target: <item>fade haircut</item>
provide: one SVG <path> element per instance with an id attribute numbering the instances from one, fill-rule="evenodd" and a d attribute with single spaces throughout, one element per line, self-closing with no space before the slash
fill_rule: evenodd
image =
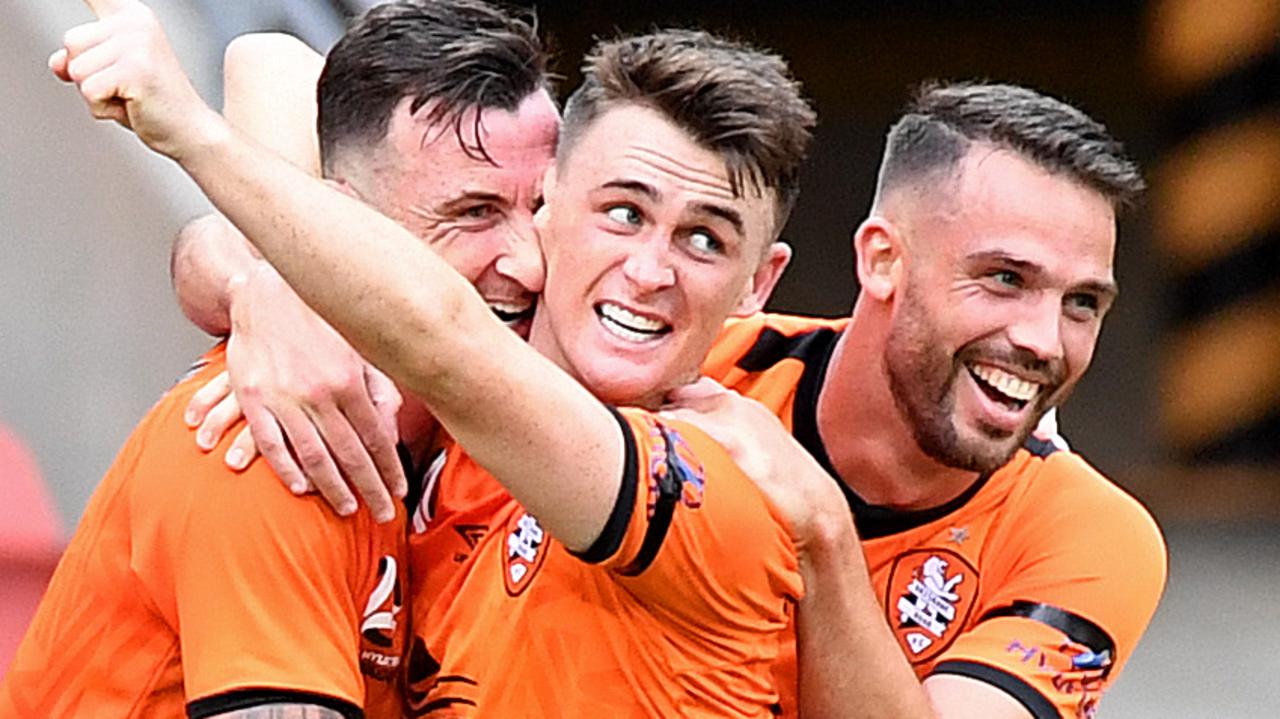
<path id="1" fill-rule="evenodd" d="M 693 30 L 663 30 L 648 34 L 598 42 L 583 61 L 583 82 L 566 103 L 558 153 L 561 162 L 592 121 L 614 106 L 632 104 L 654 109 L 690 135 L 700 145 L 722 156 L 732 189 L 738 195 L 746 183 L 758 191 L 773 190 L 778 201 L 774 232 L 780 232 L 798 195 L 800 171 L 817 117 L 782 58 L 744 43 Z"/>
<path id="2" fill-rule="evenodd" d="M 1050 173 L 1067 176 L 1105 197 L 1117 211 L 1131 206 L 1147 186 L 1135 162 L 1127 157 L 1121 144 L 1111 136 L 1105 126 L 1071 105 L 1024 87 L 1006 84 L 950 83 L 929 82 L 921 86 L 903 115 L 889 130 L 876 193 L 877 200 L 888 190 L 905 185 L 928 186 L 923 182 L 954 177 L 960 162 L 974 143 L 983 143 L 1019 154 Z"/>
<path id="3" fill-rule="evenodd" d="M 406 97 L 412 114 L 431 102 L 427 123 L 451 122 L 461 147 L 473 158 L 493 162 L 481 144 L 479 111 L 475 116 L 475 144 L 465 142 L 463 124 L 467 111 L 497 109 L 514 113 L 525 98 L 548 85 L 546 53 L 538 36 L 534 16 L 517 16 L 481 0 L 400 0 L 373 7 L 350 28 L 329 53 L 318 83 L 318 130 L 322 162 L 327 176 L 337 155 L 347 147 L 367 149 L 384 139 L 393 112 Z"/>

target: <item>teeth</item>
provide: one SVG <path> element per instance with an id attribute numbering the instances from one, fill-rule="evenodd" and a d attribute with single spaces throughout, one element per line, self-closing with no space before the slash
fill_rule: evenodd
<path id="1" fill-rule="evenodd" d="M 651 340 L 658 334 L 667 329 L 667 325 L 659 321 L 641 316 L 617 305 L 606 303 L 599 306 L 599 312 L 603 324 L 614 334 L 629 341 L 638 342 Z"/>
<path id="2" fill-rule="evenodd" d="M 1021 379 L 1005 371 L 985 365 L 975 365 L 970 366 L 972 372 L 985 382 L 1010 398 L 1020 401 L 1028 401 L 1035 397 L 1042 387 L 1039 383 Z"/>
<path id="3" fill-rule="evenodd" d="M 507 325 L 513 327 L 519 322 L 524 319 L 532 307 L 532 303 L 515 303 L 499 301 L 490 301 L 487 303 L 498 319 Z"/>
<path id="4" fill-rule="evenodd" d="M 620 306 L 608 303 L 601 305 L 601 312 L 607 319 L 631 329 L 643 332 L 659 332 L 665 328 L 665 324 L 660 321 L 648 318 L 635 314 Z"/>

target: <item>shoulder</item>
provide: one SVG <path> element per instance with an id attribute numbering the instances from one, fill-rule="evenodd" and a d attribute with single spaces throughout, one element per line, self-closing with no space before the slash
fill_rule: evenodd
<path id="1" fill-rule="evenodd" d="M 1135 571 L 1144 566 L 1153 580 L 1162 586 L 1167 569 L 1167 551 L 1163 534 L 1153 515 L 1143 504 L 1075 452 L 1053 448 L 1036 453 L 1024 450 L 1002 473 L 1011 472 L 1009 480 L 1019 485 L 1021 499 L 1016 504 L 1022 520 L 1014 523 L 1027 538 L 1038 537 L 1062 550 L 1074 547 L 1097 562 L 1104 562 L 1103 556 L 1123 556 L 1126 563 Z"/>
<path id="2" fill-rule="evenodd" d="M 736 366 L 749 371 L 760 371 L 788 358 L 801 359 L 817 345 L 841 331 L 847 323 L 848 319 L 827 319 L 763 313 L 758 313 L 749 317 L 729 320 L 723 327 L 705 363 L 707 373 L 713 375 L 718 371 L 722 373 Z"/>

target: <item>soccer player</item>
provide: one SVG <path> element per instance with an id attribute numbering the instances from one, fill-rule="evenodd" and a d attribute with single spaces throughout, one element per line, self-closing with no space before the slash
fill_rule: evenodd
<path id="1" fill-rule="evenodd" d="M 798 623 L 803 707 L 821 710 L 861 703 L 877 708 L 866 716 L 1014 717 L 1089 717 L 1130 656 L 1160 600 L 1167 572 L 1165 543 L 1147 511 L 1078 456 L 1030 435 L 1042 412 L 1063 402 L 1090 364 L 1101 324 L 1117 293 L 1112 269 L 1117 215 L 1145 187 L 1138 171 L 1103 126 L 1077 109 L 1023 87 L 963 83 L 926 86 L 889 132 L 873 207 L 853 237 L 860 291 L 850 319 L 834 321 L 764 314 L 728 325 L 704 367 L 706 374 L 767 406 L 768 412 L 708 383 L 683 391 L 681 416 L 711 431 L 779 504 L 788 501 L 805 454 L 817 458 L 845 495 L 857 534 L 838 526 L 815 532 Z M 896 645 L 921 681 L 894 668 L 888 645 Z M 782 434 L 770 414 L 782 418 L 792 437 Z M 795 715 L 796 701 L 788 697 L 785 714 Z"/>
<path id="2" fill-rule="evenodd" d="M 402 697 L 399 685 L 408 624 L 405 511 L 379 526 L 368 512 L 344 521 L 313 501 L 294 500 L 261 462 L 237 479 L 214 456 L 195 451 L 181 414 L 195 391 L 225 366 L 225 349 L 217 347 L 144 418 L 98 488 L 0 689 L 0 717 L 118 717 L 219 716 L 400 717 Z M 523 298 L 542 283 L 540 257 L 523 263 L 517 255 L 533 248 L 512 235 L 531 236 L 534 201 L 555 147 L 559 116 L 545 88 L 545 57 L 531 25 L 472 0 L 401 2 L 379 8 L 358 22 L 333 49 L 319 82 L 320 133 L 325 175 L 331 183 L 402 220 L 492 297 Z M 274 302 L 281 321 L 307 320 L 300 302 L 267 269 L 256 272 L 242 292 Z M 406 401 L 398 419 L 400 436 L 418 452 L 429 430 L 421 407 Z M 472 69 L 480 57 L 499 75 L 479 84 Z M 505 274 L 502 268 L 528 265 L 533 279 Z M 75 77 L 85 68 L 83 61 L 66 68 Z M 472 242 L 450 242 L 464 232 Z"/>
<path id="3" fill-rule="evenodd" d="M 342 295 L 336 328 L 387 343 L 369 358 L 388 361 L 392 376 L 403 374 L 463 448 L 451 477 L 483 480 L 482 465 L 512 493 L 464 568 L 428 607 L 447 616 L 421 625 L 426 663 L 438 670 L 415 713 L 709 716 L 762 716 L 776 696 L 771 675 L 790 601 L 799 595 L 796 548 L 784 522 L 715 444 L 692 428 L 665 424 L 643 410 L 613 411 L 600 401 L 656 404 L 671 387 L 691 378 L 727 314 L 750 314 L 762 305 L 790 253 L 775 240 L 794 198 L 798 168 L 814 117 L 778 58 L 698 32 L 667 32 L 603 44 L 593 56 L 586 83 L 570 101 L 555 170 L 548 177 L 545 228 L 548 280 L 529 338 L 539 354 L 503 326 L 458 274 L 392 221 L 323 187 L 241 139 L 192 92 L 145 7 L 127 0 L 93 2 L 103 43 L 71 49 L 72 61 L 102 49 L 96 71 L 76 81 L 95 115 L 127 122 L 151 147 L 180 161 L 220 209 L 310 291 L 307 271 L 322 269 L 334 293 L 301 294 L 326 315 Z M 271 233 L 306 259 L 293 266 L 262 233 Z M 136 33 L 143 42 L 114 44 L 113 39 Z M 404 271 L 387 277 L 383 262 Z M 354 318 L 379 315 L 371 325 Z"/>

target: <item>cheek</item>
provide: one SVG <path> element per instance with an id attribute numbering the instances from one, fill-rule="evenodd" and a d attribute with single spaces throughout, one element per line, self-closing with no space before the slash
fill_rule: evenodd
<path id="1" fill-rule="evenodd" d="M 1083 325 L 1068 322 L 1062 333 L 1064 355 L 1068 373 L 1071 380 L 1078 379 L 1088 368 L 1093 358 L 1100 328 L 1098 323 Z"/>

